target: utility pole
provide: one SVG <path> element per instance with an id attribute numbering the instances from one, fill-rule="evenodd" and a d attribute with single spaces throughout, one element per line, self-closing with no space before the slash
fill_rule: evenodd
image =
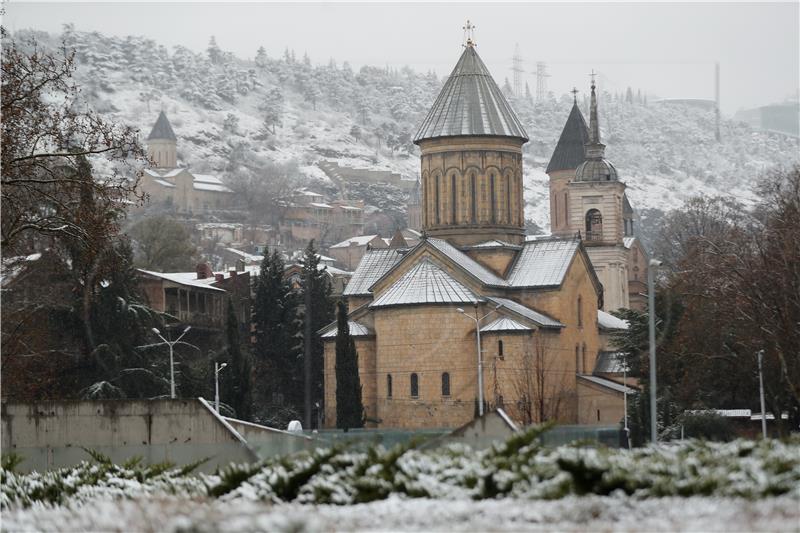
<path id="1" fill-rule="evenodd" d="M 311 344 L 312 331 L 311 330 L 311 285 L 312 274 L 307 270 L 304 286 L 304 304 L 305 308 L 304 313 L 304 428 L 311 429 L 311 423 L 312 419 L 311 412 L 312 408 L 311 397 L 311 357 L 312 353 Z"/>
<path id="2" fill-rule="evenodd" d="M 157 328 L 151 328 L 151 331 L 161 338 L 163 344 L 167 344 L 169 347 L 170 371 L 170 398 L 174 400 L 176 396 L 175 389 L 174 366 L 174 345 L 179 343 L 181 339 L 191 328 L 191 326 L 187 326 L 181 335 L 174 341 L 170 341 L 164 338 Z"/>
<path id="3" fill-rule="evenodd" d="M 551 76 L 546 72 L 546 63 L 541 61 L 536 63 L 536 67 L 537 89 L 536 97 L 537 101 L 542 101 L 545 99 L 547 92 L 547 78 Z"/>
<path id="4" fill-rule="evenodd" d="M 519 45 L 518 42 L 515 46 L 515 51 L 512 59 L 513 63 L 512 65 L 513 77 L 513 89 L 515 96 L 519 97 L 522 96 L 522 75 L 524 71 L 523 68 L 523 61 L 520 52 Z"/>
<path id="5" fill-rule="evenodd" d="M 649 344 L 650 358 L 650 401 L 651 435 L 651 441 L 653 445 L 657 444 L 657 409 L 656 403 L 657 399 L 656 390 L 656 357 L 655 334 L 654 275 L 655 270 L 662 264 L 660 260 L 652 259 L 649 261 L 648 276 Z"/>
<path id="6" fill-rule="evenodd" d="M 219 372 L 223 370 L 227 365 L 227 363 L 222 363 L 221 365 L 217 362 L 215 362 L 215 409 L 218 414 L 219 412 L 220 397 L 219 394 Z"/>
<path id="7" fill-rule="evenodd" d="M 478 305 L 476 301 L 475 306 L 475 312 L 476 316 L 472 317 L 465 312 L 463 308 L 458 308 L 457 311 L 466 317 L 475 322 L 476 326 L 477 358 L 477 365 L 478 373 L 477 378 L 478 388 L 479 416 L 483 416 L 484 412 L 483 370 L 483 364 L 480 331 L 480 322 L 487 317 L 501 308 L 502 304 L 497 305 L 494 309 L 482 317 L 478 318 Z"/>
<path id="8" fill-rule="evenodd" d="M 763 380 L 763 371 L 762 364 L 763 360 L 764 350 L 762 349 L 757 353 L 759 378 L 760 396 L 761 415 L 762 435 L 765 440 L 767 437 L 766 416 L 765 405 L 764 389 Z"/>

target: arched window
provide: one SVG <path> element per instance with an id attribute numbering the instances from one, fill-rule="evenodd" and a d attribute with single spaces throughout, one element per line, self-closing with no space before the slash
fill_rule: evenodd
<path id="1" fill-rule="evenodd" d="M 450 183 L 451 191 L 451 218 L 450 223 L 454 225 L 457 223 L 457 212 L 456 207 L 457 203 L 456 192 L 456 175 L 454 172 L 451 176 L 451 185 Z"/>
<path id="2" fill-rule="evenodd" d="M 503 342 L 502 340 L 498 340 L 498 356 L 502 359 L 504 356 L 504 351 Z"/>
<path id="3" fill-rule="evenodd" d="M 578 327 L 582 327 L 583 326 L 582 317 L 582 297 L 578 295 L 577 302 L 577 323 Z"/>
<path id="4" fill-rule="evenodd" d="M 582 361 L 583 373 L 587 373 L 588 371 L 587 367 L 586 352 L 586 345 L 585 342 L 582 346 Z"/>
<path id="5" fill-rule="evenodd" d="M 568 216 L 568 196 L 567 192 L 564 192 L 563 196 L 564 204 L 564 221 L 565 227 L 568 227 L 569 223 Z"/>
<path id="6" fill-rule="evenodd" d="M 434 219 L 436 225 L 440 224 L 440 207 L 439 203 L 440 199 L 439 197 L 440 193 L 440 177 L 438 174 L 435 179 L 434 200 Z"/>
<path id="7" fill-rule="evenodd" d="M 496 223 L 496 197 L 495 180 L 495 176 L 492 172 L 490 175 L 490 223 Z"/>
<path id="8" fill-rule="evenodd" d="M 412 398 L 417 398 L 419 395 L 419 389 L 418 376 L 415 372 L 410 375 L 410 394 Z"/>
<path id="9" fill-rule="evenodd" d="M 471 191 L 470 200 L 470 214 L 472 223 L 477 223 L 476 202 L 477 198 L 476 183 L 476 177 L 473 172 L 470 176 L 470 193 Z"/>
<path id="10" fill-rule="evenodd" d="M 505 214 L 504 221 L 507 225 L 511 223 L 511 176 L 506 175 L 504 179 L 504 186 L 506 199 Z"/>
<path id="11" fill-rule="evenodd" d="M 441 378 L 441 390 L 442 396 L 450 396 L 450 376 L 448 372 L 443 372 Z"/>
<path id="12" fill-rule="evenodd" d="M 595 209 L 591 209 L 586 214 L 585 221 L 586 239 L 590 241 L 595 240 L 602 240 L 602 216 L 599 210 Z"/>
<path id="13" fill-rule="evenodd" d="M 575 350 L 575 361 L 576 373 L 579 374 L 581 373 L 580 358 L 580 350 L 578 345 L 576 343 Z"/>
<path id="14" fill-rule="evenodd" d="M 387 374 L 387 398 L 392 398 L 393 391 L 392 382 L 392 378 L 391 374 Z"/>

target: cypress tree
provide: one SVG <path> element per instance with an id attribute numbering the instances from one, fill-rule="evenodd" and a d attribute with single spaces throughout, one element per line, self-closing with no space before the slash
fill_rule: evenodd
<path id="1" fill-rule="evenodd" d="M 343 301 L 339 301 L 337 305 L 337 326 L 335 371 L 336 377 L 336 424 L 338 429 L 362 428 L 364 424 L 364 410 L 362 400 L 362 390 L 358 370 L 358 356 L 353 339 L 350 335 L 346 307 Z"/>
<path id="2" fill-rule="evenodd" d="M 232 301 L 228 299 L 226 323 L 227 357 L 230 367 L 228 375 L 229 379 L 225 380 L 229 384 L 226 396 L 230 399 L 228 403 L 231 405 L 240 419 L 249 419 L 251 415 L 251 366 L 248 355 L 242 352 L 239 333 L 239 324 Z"/>

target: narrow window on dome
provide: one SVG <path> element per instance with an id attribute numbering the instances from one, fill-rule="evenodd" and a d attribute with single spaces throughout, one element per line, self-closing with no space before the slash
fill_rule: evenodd
<path id="1" fill-rule="evenodd" d="M 456 196 L 456 176 L 454 172 L 451 176 L 451 220 L 451 224 L 457 224 L 457 207 Z"/>
<path id="2" fill-rule="evenodd" d="M 441 378 L 441 388 L 442 396 L 449 397 L 450 395 L 450 374 L 447 372 L 443 372 Z"/>
<path id="3" fill-rule="evenodd" d="M 412 398 L 418 398 L 419 394 L 419 389 L 418 376 L 416 373 L 412 373 L 410 377 L 410 394 Z"/>
<path id="4" fill-rule="evenodd" d="M 492 173 L 490 176 L 490 220 L 492 224 L 496 223 L 496 203 L 495 180 L 495 175 Z"/>
<path id="5" fill-rule="evenodd" d="M 476 177 L 473 172 L 470 177 L 470 184 L 471 196 L 470 200 L 471 204 L 471 213 L 470 215 L 472 223 L 476 223 L 477 219 L 476 208 L 476 201 L 477 197 L 476 190 Z"/>

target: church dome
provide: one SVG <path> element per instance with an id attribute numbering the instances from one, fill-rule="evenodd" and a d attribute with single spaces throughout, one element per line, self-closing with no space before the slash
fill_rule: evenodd
<path id="1" fill-rule="evenodd" d="M 518 138 L 527 143 L 528 137 L 518 118 L 477 53 L 472 42 L 468 41 L 460 58 L 414 138 L 415 143 L 428 139 L 458 136 L 500 136 Z"/>
<path id="2" fill-rule="evenodd" d="M 588 159 L 580 164 L 576 172 L 575 181 L 613 181 L 618 180 L 617 170 L 611 162 L 604 158 Z"/>

